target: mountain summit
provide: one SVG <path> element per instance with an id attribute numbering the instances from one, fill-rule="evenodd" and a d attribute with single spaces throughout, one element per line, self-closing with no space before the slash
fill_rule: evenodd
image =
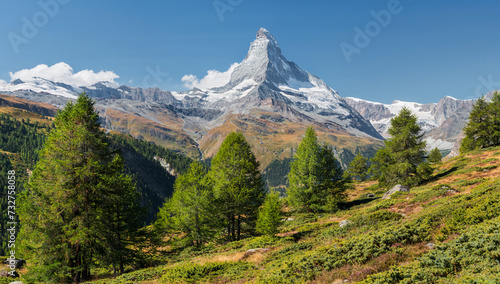
<path id="1" fill-rule="evenodd" d="M 355 136 L 383 139 L 367 120 L 345 102 L 335 91 L 319 78 L 304 70 L 284 57 L 276 39 L 270 32 L 263 28 L 257 31 L 256 39 L 251 43 L 247 56 L 232 72 L 228 83 L 224 86 L 205 90 L 194 89 L 186 93 L 172 93 L 175 97 L 186 105 L 195 101 L 209 109 L 223 110 L 225 114 L 247 114 L 256 109 L 266 110 L 285 115 L 291 120 L 299 116 L 310 124 L 315 122 L 328 123 L 334 128 L 341 129 Z"/>
<path id="2" fill-rule="evenodd" d="M 266 29 L 260 28 L 250 46 L 246 57 L 233 68 L 227 83 L 222 86 L 203 90 L 195 88 L 184 92 L 171 92 L 153 88 L 146 89 L 108 84 L 96 84 L 84 87 L 64 85 L 50 82 L 24 84 L 20 82 L 14 82 L 5 87 L 8 93 L 28 99 L 45 102 L 59 106 L 78 95 L 78 91 L 84 91 L 97 100 L 96 106 L 101 112 L 104 126 L 109 129 L 129 134 L 188 154 L 193 157 L 209 157 L 215 154 L 225 137 L 232 131 L 240 131 L 247 137 L 262 165 L 265 166 L 277 158 L 288 158 L 298 145 L 307 126 L 313 125 L 321 140 L 335 147 L 341 155 L 343 149 L 349 149 L 351 155 L 357 151 L 373 152 L 375 148 L 380 147 L 382 137 L 375 128 L 329 86 L 323 81 L 285 58 L 275 37 Z"/>
<path id="3" fill-rule="evenodd" d="M 231 79 L 228 85 L 234 87 L 246 80 L 251 79 L 258 83 L 266 82 L 278 85 L 285 85 L 289 86 L 289 83 L 294 81 L 299 82 L 308 83 L 308 73 L 298 67 L 295 63 L 287 61 L 285 57 L 281 54 L 281 50 L 275 38 L 265 29 L 261 28 L 257 33 L 256 39 L 251 44 L 247 56 L 233 72 L 231 75 Z"/>

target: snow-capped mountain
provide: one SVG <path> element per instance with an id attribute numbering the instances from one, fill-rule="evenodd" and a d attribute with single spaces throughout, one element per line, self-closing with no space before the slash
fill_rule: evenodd
<path id="1" fill-rule="evenodd" d="M 282 55 L 281 50 L 275 38 L 265 29 L 261 28 L 257 33 L 256 39 L 251 43 L 247 56 L 234 70 L 231 74 L 230 80 L 226 85 L 206 90 L 196 89 L 186 93 L 171 93 L 185 106 L 189 106 L 195 101 L 207 108 L 223 110 L 225 114 L 246 114 L 255 108 L 266 109 L 265 101 L 287 105 L 297 112 L 308 117 L 314 121 L 334 123 L 356 136 L 371 137 L 381 139 L 381 137 L 366 120 L 347 104 L 335 91 L 319 78 L 302 69 L 294 63 L 289 61 Z"/>
<path id="2" fill-rule="evenodd" d="M 346 148 L 353 152 L 368 149 L 372 150 L 380 146 L 382 137 L 373 127 L 368 120 L 362 117 L 355 109 L 348 105 L 338 93 L 319 78 L 304 70 L 284 57 L 276 40 L 267 30 L 261 28 L 250 46 L 247 56 L 232 70 L 229 81 L 223 86 L 201 90 L 197 88 L 184 92 L 171 92 L 153 88 L 145 89 L 119 85 L 108 82 L 100 82 L 83 86 L 71 85 L 40 78 L 25 78 L 8 83 L 0 81 L 0 91 L 23 98 L 46 103 L 61 107 L 69 100 L 75 99 L 80 92 L 85 92 L 96 100 L 96 107 L 100 110 L 104 126 L 109 129 L 131 134 L 195 156 L 199 154 L 206 157 L 214 155 L 227 134 L 233 131 L 241 131 L 247 136 L 263 166 L 278 157 L 289 157 L 299 142 L 307 126 L 314 125 L 322 141 L 328 142 L 339 149 Z M 60 63 L 61 68 L 71 68 Z"/>
<path id="3" fill-rule="evenodd" d="M 455 144 L 460 138 L 460 134 L 467 121 L 470 112 L 476 100 L 459 100 L 449 96 L 446 96 L 437 103 L 422 104 L 413 102 L 394 101 L 392 104 L 385 104 L 363 100 L 356 98 L 345 98 L 345 101 L 358 111 L 364 118 L 368 119 L 375 128 L 384 138 L 388 138 L 389 134 L 387 133 L 391 118 L 398 114 L 400 110 L 404 107 L 409 109 L 417 116 L 418 122 L 425 134 L 428 150 L 436 147 L 441 150 L 451 150 Z"/>

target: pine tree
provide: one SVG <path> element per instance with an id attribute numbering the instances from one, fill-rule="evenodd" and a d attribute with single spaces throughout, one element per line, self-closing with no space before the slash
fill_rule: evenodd
<path id="1" fill-rule="evenodd" d="M 316 134 L 312 127 L 308 127 L 294 157 L 288 177 L 289 181 L 288 195 L 291 206 L 298 210 L 304 210 L 309 212 L 330 211 L 335 211 L 337 207 L 338 202 L 343 199 L 345 188 L 341 177 L 342 173 L 340 168 L 337 163 L 332 150 L 328 145 L 319 146 Z"/>
<path id="2" fill-rule="evenodd" d="M 468 122 L 464 129 L 465 137 L 461 143 L 460 152 L 462 153 L 479 148 L 482 148 L 490 146 L 489 138 L 489 126 L 491 123 L 489 115 L 489 105 L 483 96 L 476 101 L 470 114 Z"/>
<path id="3" fill-rule="evenodd" d="M 441 162 L 442 158 L 442 155 L 439 149 L 438 148 L 434 148 L 429 154 L 428 161 L 430 163 L 437 163 Z"/>
<path id="4" fill-rule="evenodd" d="M 344 172 L 344 176 L 348 179 L 356 179 L 362 181 L 366 180 L 368 173 L 368 164 L 367 166 L 368 159 L 364 157 L 361 153 L 358 153 L 354 159 L 349 165 L 348 169 Z"/>
<path id="5" fill-rule="evenodd" d="M 282 222 L 281 211 L 281 204 L 279 198 L 279 194 L 276 192 L 272 192 L 267 195 L 263 205 L 259 210 L 256 228 L 257 232 L 267 235 L 275 235 L 279 231 L 278 229 Z"/>
<path id="6" fill-rule="evenodd" d="M 20 214 L 21 229 L 20 236 L 24 255 L 31 264 L 29 273 L 35 283 L 68 282 L 78 283 L 90 279 L 91 269 L 97 258 L 102 258 L 100 265 L 112 264 L 105 261 L 110 259 L 110 253 L 123 253 L 124 245 L 120 244 L 115 252 L 109 250 L 116 240 L 127 240 L 130 236 L 130 230 L 121 228 L 128 220 L 123 216 L 107 215 L 113 210 L 121 214 L 134 208 L 134 188 L 129 179 L 120 174 L 123 168 L 120 155 L 110 150 L 104 133 L 100 128 L 99 118 L 94 109 L 94 103 L 87 95 L 81 94 L 74 105 L 70 101 L 55 119 L 55 129 L 51 131 L 40 153 L 40 158 L 34 169 L 26 191 L 21 199 Z M 128 217 L 138 212 L 130 211 Z"/>
<path id="7" fill-rule="evenodd" d="M 228 238 L 231 240 L 240 240 L 242 231 L 246 228 L 247 231 L 254 231 L 258 208 L 260 207 L 265 197 L 265 193 L 264 184 L 259 169 L 259 164 L 251 150 L 250 146 L 246 141 L 242 133 L 231 132 L 227 137 L 222 144 L 218 152 L 213 159 L 209 175 L 211 184 L 213 187 L 215 197 L 227 229 Z"/>
<path id="8" fill-rule="evenodd" d="M 214 202 L 213 193 L 206 180 L 206 171 L 202 164 L 198 162 L 193 162 L 190 167 L 187 173 L 179 176 L 175 182 L 174 187 L 174 194 L 165 204 L 161 209 L 158 215 L 158 219 L 155 224 L 157 228 L 161 231 L 171 230 L 185 233 L 184 239 L 190 245 L 199 246 L 210 239 L 213 235 L 214 222 L 213 218 L 214 212 L 213 204 Z"/>
<path id="9" fill-rule="evenodd" d="M 463 153 L 476 149 L 491 147 L 500 145 L 500 93 L 495 92 L 490 103 L 487 102 L 484 96 L 478 99 L 473 108 L 469 116 L 469 120 L 464 129 L 465 136 L 461 143 L 460 152 Z"/>
<path id="10" fill-rule="evenodd" d="M 423 139 L 423 134 L 417 122 L 417 117 L 408 109 L 404 107 L 397 116 L 391 119 L 391 125 L 388 131 L 391 136 L 391 138 L 384 141 L 386 147 L 379 149 L 372 161 L 372 167 L 370 171 L 379 181 L 382 186 L 392 186 L 398 184 L 409 186 L 417 185 L 430 176 L 432 170 L 427 162 L 425 162 L 425 151 L 426 143 Z"/>

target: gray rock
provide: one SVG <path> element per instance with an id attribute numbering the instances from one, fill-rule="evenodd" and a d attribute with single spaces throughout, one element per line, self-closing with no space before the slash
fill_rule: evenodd
<path id="1" fill-rule="evenodd" d="M 242 258 L 246 258 L 256 253 L 264 253 L 269 251 L 271 249 L 267 248 L 254 248 L 256 249 L 251 249 L 247 250 L 247 251 Z"/>
<path id="2" fill-rule="evenodd" d="M 295 219 L 290 217 L 285 220 L 287 221 L 295 221 L 293 220 Z"/>
<path id="3" fill-rule="evenodd" d="M 375 194 L 371 193 L 366 195 L 368 196 L 366 197 L 370 198 L 374 198 L 375 196 Z"/>
<path id="4" fill-rule="evenodd" d="M 23 284 L 23 282 L 19 281 L 15 281 L 13 282 L 8 283 L 10 284 Z"/>
<path id="5" fill-rule="evenodd" d="M 433 249 L 435 246 L 435 244 L 433 243 L 427 243 L 426 246 L 431 249 Z"/>
<path id="6" fill-rule="evenodd" d="M 398 184 L 392 188 L 383 195 L 382 199 L 390 199 L 390 196 L 395 193 L 398 192 L 408 192 L 411 190 L 408 187 L 404 186 Z"/>
<path id="7" fill-rule="evenodd" d="M 346 226 L 352 224 L 352 222 L 348 220 L 344 220 L 340 222 L 339 225 L 341 228 Z"/>
<path id="8" fill-rule="evenodd" d="M 26 261 L 22 259 L 15 259 L 14 261 L 13 259 L 13 264 L 14 264 L 16 269 L 21 269 L 24 265 L 25 263 L 26 265 Z M 3 262 L 3 263 L 7 265 L 10 265 L 11 263 L 9 259 L 8 259 Z"/>

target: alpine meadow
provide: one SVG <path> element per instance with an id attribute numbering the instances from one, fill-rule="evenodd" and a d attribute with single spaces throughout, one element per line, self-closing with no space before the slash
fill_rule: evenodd
<path id="1" fill-rule="evenodd" d="M 76 284 L 251 283 L 255 284 L 426 283 L 500 283 L 500 97 L 498 41 L 493 32 L 500 4 L 492 0 L 479 3 L 380 0 L 363 3 L 322 1 L 316 3 L 273 1 L 166 1 L 162 2 L 41 0 L 31 3 L 6 2 L 0 32 L 3 36 L 0 71 L 0 284 Z"/>

